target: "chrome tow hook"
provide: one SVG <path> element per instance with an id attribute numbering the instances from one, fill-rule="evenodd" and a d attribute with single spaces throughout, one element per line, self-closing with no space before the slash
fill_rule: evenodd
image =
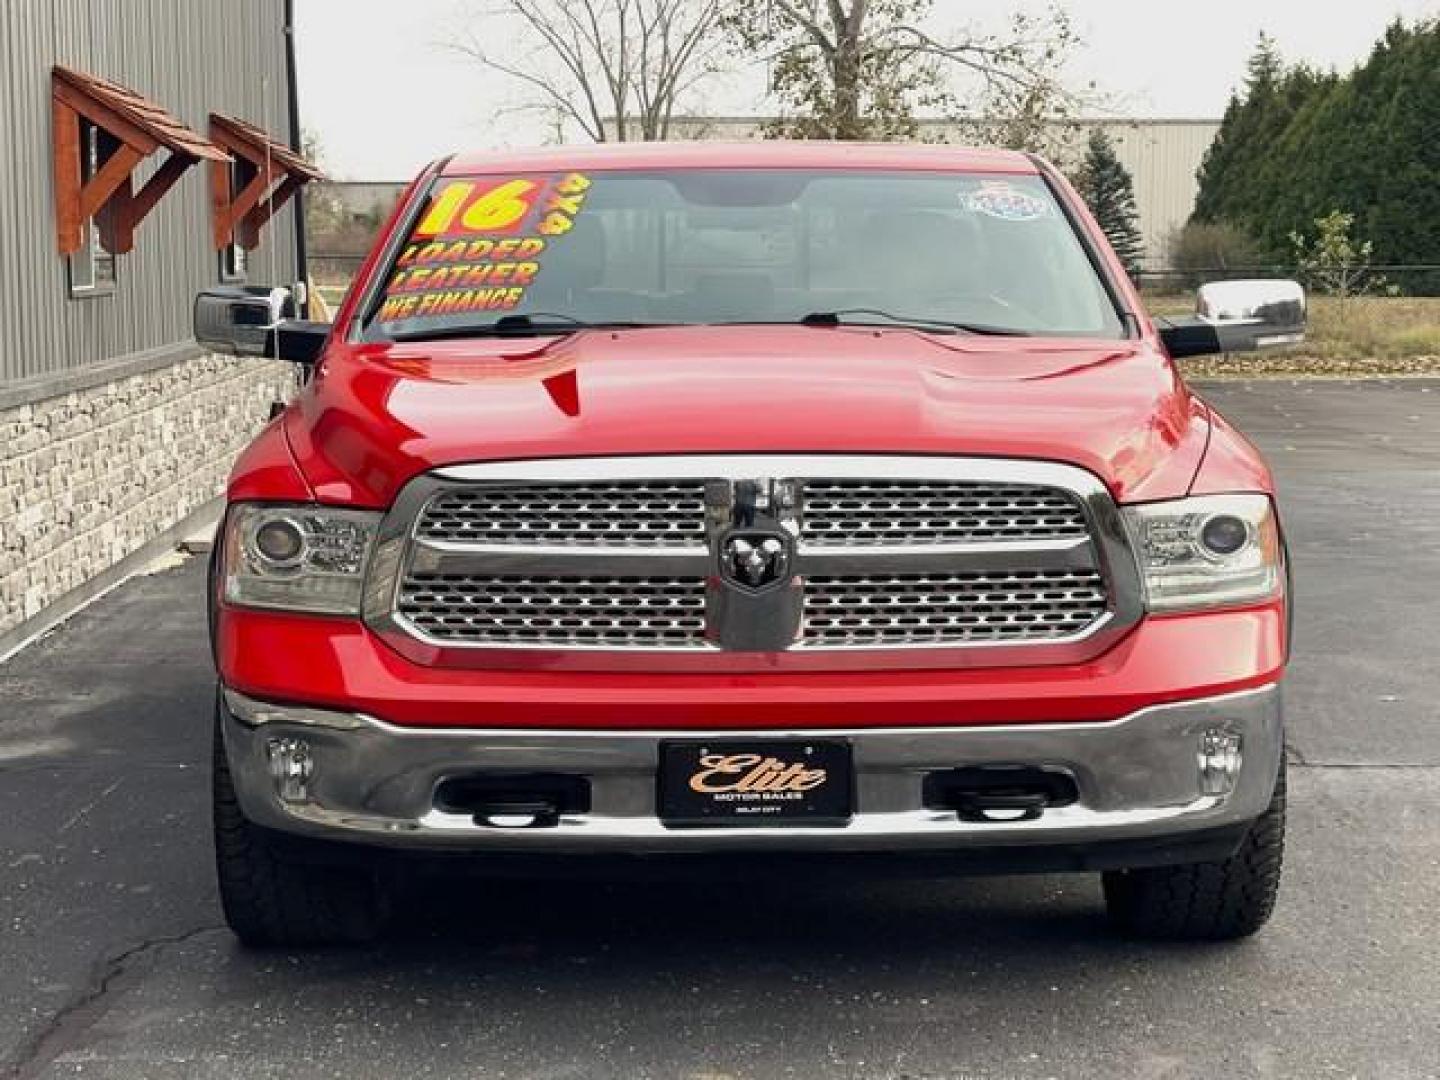
<path id="1" fill-rule="evenodd" d="M 472 808 L 473 819 L 477 824 L 495 828 L 512 829 L 543 828 L 556 826 L 559 822 L 560 812 L 556 804 L 549 801 L 496 801 L 492 803 L 478 805 Z"/>

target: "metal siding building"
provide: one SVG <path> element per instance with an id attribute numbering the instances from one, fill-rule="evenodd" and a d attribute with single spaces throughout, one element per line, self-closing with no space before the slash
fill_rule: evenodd
<path id="1" fill-rule="evenodd" d="M 81 299 L 69 298 L 64 260 L 56 254 L 51 148 L 50 69 L 56 63 L 96 74 L 132 88 L 162 104 L 192 128 L 203 132 L 211 110 L 241 116 L 288 138 L 288 85 L 286 77 L 283 0 L 6 0 L 0 7 L 0 178 L 0 294 L 7 298 L 6 328 L 0 335 L 0 388 L 13 389 L 16 381 L 43 380 L 189 339 L 190 301 L 196 289 L 217 282 L 217 256 L 210 244 L 210 209 L 205 166 L 193 167 L 139 227 L 135 252 L 119 257 L 115 294 Z M 253 275 L 284 283 L 296 279 L 293 210 L 286 206 L 265 231 Z M 136 176 L 142 182 L 157 165 L 152 157 Z"/>
<path id="2" fill-rule="evenodd" d="M 1144 265 L 1151 269 L 1168 269 L 1171 235 L 1187 221 L 1193 210 L 1198 189 L 1197 170 L 1221 127 L 1218 120 L 1083 121 L 1077 124 L 1070 158 L 1058 164 L 1072 169 L 1083 152 L 1090 128 L 1098 126 L 1106 130 L 1114 141 L 1118 158 L 1133 178 L 1140 223 L 1145 245 Z"/>
<path id="3" fill-rule="evenodd" d="M 6 301 L 0 311 L 0 654 L 211 509 L 235 452 L 263 421 L 269 403 L 292 383 L 286 366 L 203 355 L 190 338 L 193 294 L 220 281 L 220 257 L 213 243 L 208 165 L 203 160 L 187 170 L 137 227 L 133 252 L 115 256 L 115 287 L 99 295 L 75 296 L 57 242 L 51 66 L 63 65 L 136 91 L 202 134 L 212 111 L 249 120 L 285 143 L 291 137 L 285 0 L 3 0 L 0 7 L 0 290 Z M 266 225 L 248 263 L 250 280 L 286 284 L 298 276 L 293 202 Z M 165 157 L 163 151 L 141 161 L 131 180 L 142 186 Z"/>

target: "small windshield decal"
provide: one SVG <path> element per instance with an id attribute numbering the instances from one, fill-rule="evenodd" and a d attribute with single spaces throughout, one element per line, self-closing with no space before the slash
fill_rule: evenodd
<path id="1" fill-rule="evenodd" d="M 1007 222 L 1026 222 L 1038 220 L 1050 216 L 1052 205 L 1044 199 L 1004 181 L 984 181 L 979 188 L 962 196 L 963 205 L 971 212 L 981 214 Z"/>
<path id="2" fill-rule="evenodd" d="M 515 309 L 542 272 L 547 248 L 572 229 L 592 182 L 581 173 L 568 173 L 550 177 L 519 178 L 489 182 L 470 180 L 452 180 L 439 189 L 398 258 L 376 318 L 380 323 Z"/>

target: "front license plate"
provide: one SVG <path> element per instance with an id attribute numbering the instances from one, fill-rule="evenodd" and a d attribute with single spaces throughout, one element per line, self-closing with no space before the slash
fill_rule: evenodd
<path id="1" fill-rule="evenodd" d="M 661 744 L 658 783 L 659 813 L 663 823 L 670 826 L 727 826 L 844 825 L 852 815 L 853 766 L 850 744 L 842 741 L 783 740 L 705 741 L 669 741 Z"/>

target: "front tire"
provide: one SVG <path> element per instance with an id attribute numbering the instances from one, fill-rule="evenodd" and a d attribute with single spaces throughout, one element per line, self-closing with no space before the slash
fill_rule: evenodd
<path id="1" fill-rule="evenodd" d="M 277 843 L 277 838 L 246 819 L 236 797 L 221 732 L 218 705 L 213 757 L 213 821 L 219 889 L 225 921 L 244 944 L 253 947 L 298 947 L 337 944 L 357 944 L 372 940 L 382 931 L 388 912 L 388 896 L 379 875 L 366 868 L 304 862 L 300 847 L 292 850 Z"/>
<path id="2" fill-rule="evenodd" d="M 1110 922 L 1127 934 L 1154 939 L 1217 941 L 1250 937 L 1268 922 L 1274 909 L 1283 860 L 1286 805 L 1286 769 L 1282 759 L 1271 802 L 1264 813 L 1251 826 L 1236 852 L 1224 860 L 1107 872 L 1102 877 Z"/>

